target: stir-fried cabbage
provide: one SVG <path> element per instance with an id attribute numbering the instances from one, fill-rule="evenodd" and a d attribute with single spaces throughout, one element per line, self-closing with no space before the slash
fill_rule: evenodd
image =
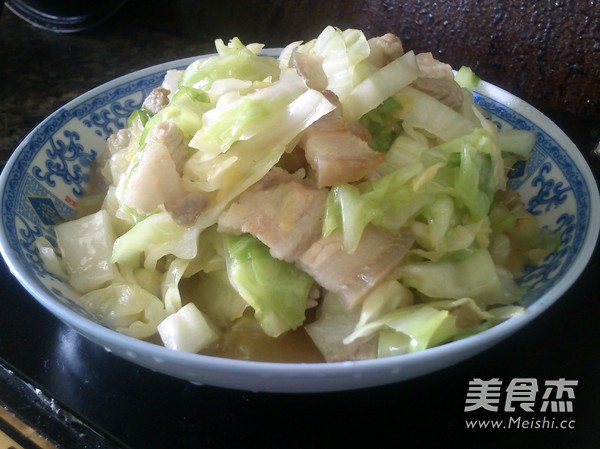
<path id="1" fill-rule="evenodd" d="M 159 91 L 128 119 L 128 127 L 108 139 L 105 165 L 99 168 L 109 186 L 100 211 L 56 226 L 56 249 L 44 238 L 35 243 L 52 274 L 67 279 L 81 295 L 81 304 L 109 327 L 138 338 L 159 338 L 170 349 L 219 355 L 219 348 L 245 328 L 252 329 L 244 348 L 252 346 L 257 331 L 276 341 L 283 335 L 298 334 L 321 352 L 322 360 L 331 361 L 389 356 L 422 350 L 476 333 L 523 311 L 517 300 L 523 292 L 514 279 L 524 265 L 540 260 L 557 246 L 557 237 L 537 224 L 514 193 L 507 190 L 507 172 L 516 160 L 528 158 L 536 137 L 525 130 L 499 130 L 474 107 L 471 93 L 480 79 L 464 66 L 456 75 L 445 65 L 427 55 L 405 52 L 398 37 L 390 35 L 369 39 L 358 29 L 342 30 L 329 26 L 314 40 L 290 43 L 278 59 L 261 54 L 262 44 L 245 45 L 237 38 L 216 42 L 217 54 L 199 59 L 183 71 L 169 70 Z M 365 235 L 385 248 L 360 243 Z M 329 292 L 330 275 L 342 284 Z M 371 266 L 361 267 L 361 260 L 372 260 Z M 280 351 L 295 351 L 284 343 Z M 351 306 L 335 293 L 351 299 Z"/>

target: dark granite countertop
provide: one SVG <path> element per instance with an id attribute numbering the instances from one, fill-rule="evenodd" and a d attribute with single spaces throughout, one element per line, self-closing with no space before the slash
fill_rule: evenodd
<path id="1" fill-rule="evenodd" d="M 249 0 L 241 4 L 227 0 L 219 2 L 195 2 L 191 0 L 174 0 L 168 3 L 155 0 L 128 0 L 117 13 L 95 28 L 78 33 L 59 34 L 35 28 L 16 17 L 6 8 L 0 19 L 0 162 L 4 162 L 11 152 L 33 127 L 55 110 L 77 96 L 100 84 L 133 71 L 159 63 L 214 51 L 214 39 L 238 36 L 245 42 L 260 42 L 269 47 L 280 47 L 293 40 L 313 38 L 327 24 L 364 29 L 367 34 L 376 35 L 391 31 L 401 36 L 406 47 L 418 51 L 431 51 L 456 68 L 460 65 L 470 65 L 483 78 L 506 89 L 550 114 L 574 116 L 589 129 L 600 129 L 600 8 L 584 1 L 525 4 L 516 1 L 503 4 L 486 0 L 473 7 L 464 2 L 457 8 L 446 2 L 406 2 L 402 4 L 365 0 L 355 2 L 300 0 L 291 5 L 283 0 Z M 600 139 L 600 131 L 596 131 L 591 140 Z"/>
<path id="2" fill-rule="evenodd" d="M 122 75 L 159 63 L 203 53 L 215 49 L 211 41 L 200 42 L 149 27 L 130 26 L 125 11 L 92 30 L 74 34 L 55 33 L 35 28 L 18 18 L 6 9 L 0 18 L 0 159 L 3 164 L 23 138 L 44 118 L 74 98 L 103 83 Z"/>

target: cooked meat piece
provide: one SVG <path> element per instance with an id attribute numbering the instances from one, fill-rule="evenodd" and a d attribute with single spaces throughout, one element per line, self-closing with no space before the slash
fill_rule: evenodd
<path id="1" fill-rule="evenodd" d="M 368 42 L 370 48 L 369 61 L 379 68 L 400 57 L 404 54 L 403 46 L 401 40 L 395 35 L 391 33 L 388 33 L 382 36 L 369 39 Z"/>
<path id="2" fill-rule="evenodd" d="M 437 99 L 446 105 L 454 109 L 460 108 L 463 102 L 463 95 L 461 87 L 455 82 L 452 67 L 449 65 L 441 62 L 434 58 L 431 53 L 421 53 L 416 55 L 416 60 L 420 71 L 420 75 L 412 84 L 413 87 Z"/>
<path id="3" fill-rule="evenodd" d="M 316 173 L 318 187 L 320 188 L 337 184 L 359 181 L 372 172 L 379 164 L 385 160 L 385 155 L 377 152 L 372 149 L 365 138 L 370 138 L 367 130 L 359 124 L 346 125 L 341 114 L 341 107 L 339 107 L 322 117 L 306 129 L 299 144 L 305 151 L 306 159 L 311 167 Z"/>
<path id="4" fill-rule="evenodd" d="M 302 182 L 304 174 L 302 171 L 292 172 L 287 171 L 279 167 L 275 167 L 270 170 L 267 173 L 262 179 L 247 189 L 249 191 L 259 191 L 266 190 L 282 183 L 299 181 Z"/>
<path id="5" fill-rule="evenodd" d="M 290 64 L 296 71 L 306 82 L 307 86 L 318 91 L 322 91 L 326 89 L 328 84 L 328 80 L 322 66 L 323 58 L 317 55 L 311 55 L 294 51 L 290 59 Z"/>
<path id="6" fill-rule="evenodd" d="M 209 201 L 203 193 L 199 192 L 187 192 L 184 195 L 165 202 L 165 208 L 177 223 L 183 226 L 191 226 L 202 211 L 209 205 Z"/>
<path id="7" fill-rule="evenodd" d="M 366 142 L 348 132 L 338 133 L 311 133 L 310 137 L 306 139 L 305 150 L 310 165 L 316 171 L 318 187 L 324 187 L 344 183 L 349 183 L 361 180 L 368 175 L 384 160 L 385 156 L 372 150 Z M 343 153 L 338 149 L 344 148 Z"/>
<path id="8" fill-rule="evenodd" d="M 166 146 L 157 140 L 149 139 L 144 150 L 141 154 L 139 163 L 129 178 L 124 200 L 125 204 L 141 213 L 149 213 L 162 204 L 173 200 L 185 194 L 183 187 L 174 162 Z"/>
<path id="9" fill-rule="evenodd" d="M 131 133 L 129 129 L 120 129 L 115 133 L 110 136 L 107 140 L 107 148 L 109 151 L 109 156 L 124 149 L 128 147 L 130 141 Z"/>
<path id="10" fill-rule="evenodd" d="M 429 78 L 453 80 L 454 78 L 453 72 L 451 66 L 434 58 L 431 52 L 427 52 L 425 53 L 420 53 L 416 55 L 416 59 L 420 74 L 421 77 Z"/>
<path id="11" fill-rule="evenodd" d="M 341 232 L 335 232 L 327 238 L 321 238 L 312 245 L 300 258 L 298 262 L 299 267 L 312 276 L 319 285 L 336 294 L 343 300 L 348 308 L 352 308 L 363 300 L 367 293 L 388 276 L 399 264 L 414 242 L 414 237 L 408 230 L 395 235 L 390 234 L 370 225 L 365 228 L 357 249 L 352 254 L 348 254 L 342 247 L 342 237 Z"/>
<path id="12" fill-rule="evenodd" d="M 188 147 L 182 132 L 176 124 L 170 121 L 165 121 L 157 124 L 152 132 L 152 138 L 161 143 L 167 147 L 172 158 L 176 165 L 177 173 L 182 174 L 183 166 L 189 157 L 187 149 Z"/>
<path id="13" fill-rule="evenodd" d="M 165 205 L 175 220 L 182 223 L 192 223 L 199 213 L 206 206 L 207 200 L 198 196 L 202 194 L 190 193 L 184 187 L 176 163 L 176 158 L 181 158 L 181 153 L 186 150 L 181 132 L 177 126 L 171 122 L 160 122 L 149 136 L 144 149 L 138 154 L 139 162 L 130 177 L 128 182 L 124 200 L 125 204 L 142 213 L 152 212 L 158 206 Z"/>
<path id="14" fill-rule="evenodd" d="M 114 155 L 128 148 L 131 136 L 131 131 L 128 129 L 121 129 L 110 135 L 106 142 L 105 149 L 95 163 L 95 169 L 97 169 L 99 174 L 105 167 Z M 104 177 L 106 182 L 109 184 L 113 182 L 112 175 L 110 168 L 108 166 L 102 177 Z"/>
<path id="15" fill-rule="evenodd" d="M 292 173 L 301 170 L 307 171 L 308 165 L 306 159 L 304 150 L 298 146 L 295 146 L 291 151 L 287 151 L 283 153 L 277 165 L 279 167 L 287 171 Z"/>
<path id="16" fill-rule="evenodd" d="M 144 101 L 142 107 L 148 111 L 152 114 L 156 114 L 168 104 L 170 91 L 161 86 L 154 89 L 149 94 Z"/>
<path id="17" fill-rule="evenodd" d="M 218 219 L 219 231 L 227 233 L 250 233 L 267 245 L 273 257 L 292 262 L 320 237 L 324 210 L 328 194 L 327 190 L 316 188 L 298 177 L 287 173 L 280 169 L 273 169 L 266 177 L 241 195 Z"/>
<path id="18" fill-rule="evenodd" d="M 99 166 L 104 166 L 112 157 L 114 155 L 120 152 L 128 147 L 130 142 L 131 136 L 131 131 L 128 129 L 121 129 L 116 132 L 110 135 L 106 142 L 105 150 L 100 157 L 97 162 Z"/>

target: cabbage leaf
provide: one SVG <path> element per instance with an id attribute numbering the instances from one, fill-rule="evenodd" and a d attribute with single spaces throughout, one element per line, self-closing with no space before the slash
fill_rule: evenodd
<path id="1" fill-rule="evenodd" d="M 227 272 L 231 283 L 245 301 L 254 309 L 256 317 L 266 334 L 275 337 L 289 330 L 299 327 L 304 322 L 308 296 L 314 282 L 310 276 L 300 270 L 293 264 L 273 258 L 269 252 L 269 248 L 257 239 L 247 233 L 239 236 L 227 236 L 225 240 L 227 267 Z"/>

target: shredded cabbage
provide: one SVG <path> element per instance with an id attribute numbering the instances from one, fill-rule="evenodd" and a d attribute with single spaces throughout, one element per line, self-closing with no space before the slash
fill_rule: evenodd
<path id="1" fill-rule="evenodd" d="M 533 132 L 497 128 L 474 106 L 472 93 L 480 79 L 467 67 L 437 80 L 441 95 L 421 90 L 416 80 L 429 77 L 414 51 L 391 54 L 385 46 L 378 48 L 378 61 L 389 58 L 382 66 L 369 55 L 383 41 L 369 40 L 362 31 L 327 26 L 315 39 L 290 43 L 278 59 L 262 55 L 262 44 L 245 45 L 237 38 L 215 41 L 216 53 L 193 62 L 184 70 L 169 70 L 161 87 L 169 94 L 158 110 L 144 106 L 132 113 L 125 128 L 109 138 L 103 174 L 109 186 L 99 211 L 56 226 L 56 247 L 45 237 L 35 242 L 40 258 L 54 276 L 67 279 L 81 295 L 80 302 L 104 324 L 137 339 L 157 336 L 172 350 L 215 354 L 249 328 L 253 334 L 242 349 L 252 354 L 256 331 L 273 340 L 297 331 L 329 361 L 391 356 L 421 350 L 472 335 L 523 311 L 517 301 L 524 291 L 514 280 L 524 265 L 537 262 L 559 246 L 559 235 L 539 226 L 514 192 L 507 191 L 507 174 L 515 161 L 527 159 L 536 141 Z M 415 242 L 402 260 L 382 275 L 334 271 L 349 283 L 368 282 L 363 299 L 350 309 L 332 292 L 317 284 L 309 273 L 312 261 L 322 268 L 330 255 L 342 251 L 357 258 L 374 249 L 359 244 L 368 225 L 370 232 L 394 238 L 404 232 Z M 344 171 L 378 157 L 373 172 L 354 182 L 338 181 L 314 195 L 318 170 L 335 170 L 335 179 L 343 179 Z M 271 244 L 287 244 L 285 262 L 261 240 L 271 231 Z M 305 150 L 303 137 L 312 132 L 326 147 Z M 304 230 L 283 215 L 291 210 L 312 228 Z M 356 149 L 335 145 L 337 138 L 351 134 L 344 142 L 360 142 Z M 237 210 L 249 198 L 278 198 L 275 204 L 265 200 Z M 274 187 L 286 182 L 294 186 L 283 194 Z M 446 87 L 456 96 L 454 103 L 445 102 Z M 219 221 L 224 212 L 231 213 L 229 226 Z M 251 216 L 235 216 L 241 209 Z"/>
<path id="2" fill-rule="evenodd" d="M 311 277 L 297 268 L 292 264 L 273 258 L 269 252 L 269 248 L 253 237 L 247 234 L 240 236 L 227 236 L 225 243 L 226 249 L 227 271 L 231 284 L 248 304 L 253 307 L 256 317 L 266 334 L 275 337 L 287 331 L 301 326 L 305 318 L 305 311 L 309 293 L 314 282 Z"/>

